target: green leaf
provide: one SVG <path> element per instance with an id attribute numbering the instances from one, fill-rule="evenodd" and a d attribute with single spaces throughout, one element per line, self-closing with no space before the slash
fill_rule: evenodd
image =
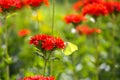
<path id="1" fill-rule="evenodd" d="M 0 28 L 0 35 L 3 31 L 2 28 Z M 0 25 L 0 27 L 1 27 L 1 26 Z"/>
<path id="2" fill-rule="evenodd" d="M 7 58 L 2 59 L 8 64 L 11 64 L 12 62 L 12 58 L 9 57 Z"/>
<path id="3" fill-rule="evenodd" d="M 78 48 L 75 44 L 68 42 L 66 43 L 66 47 L 63 51 L 64 54 L 66 55 L 70 55 L 77 50 L 78 50 Z"/>
<path id="4" fill-rule="evenodd" d="M 7 17 L 7 19 L 11 17 L 16 15 L 18 13 L 11 13 L 13 14 L 9 14 Z"/>

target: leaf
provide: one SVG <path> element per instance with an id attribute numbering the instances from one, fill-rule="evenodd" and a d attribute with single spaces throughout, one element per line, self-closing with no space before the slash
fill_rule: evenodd
<path id="1" fill-rule="evenodd" d="M 59 60 L 61 59 L 57 57 L 54 57 L 50 58 L 50 60 Z"/>
<path id="2" fill-rule="evenodd" d="M 3 31 L 2 28 L 0 28 L 0 35 Z M 1 26 L 0 25 L 0 27 L 1 27 Z"/>
<path id="3" fill-rule="evenodd" d="M 18 13 L 11 13 L 13 14 L 9 14 L 7 17 L 7 19 L 11 17 L 16 15 Z"/>
<path id="4" fill-rule="evenodd" d="M 12 58 L 8 57 L 9 58 L 3 58 L 3 59 L 7 64 L 11 64 L 12 62 Z"/>
<path id="5" fill-rule="evenodd" d="M 66 47 L 63 51 L 64 54 L 66 55 L 70 55 L 77 50 L 78 50 L 78 48 L 75 44 L 68 42 L 66 43 Z"/>
<path id="6" fill-rule="evenodd" d="M 44 56 L 38 52 L 33 53 L 42 58 L 44 58 Z"/>

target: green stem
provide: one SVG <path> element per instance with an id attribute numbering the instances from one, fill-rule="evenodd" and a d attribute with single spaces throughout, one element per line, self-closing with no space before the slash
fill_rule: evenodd
<path id="1" fill-rule="evenodd" d="M 39 16 L 37 10 L 36 13 L 37 17 L 36 15 L 37 19 L 37 30 L 39 33 L 39 27 L 40 23 L 39 22 Z"/>
<path id="2" fill-rule="evenodd" d="M 96 68 L 96 79 L 94 80 L 99 80 L 99 56 L 98 43 L 97 33 L 95 33 L 94 38 L 95 43 L 94 41 L 95 49 L 95 53 L 96 57 L 95 55 L 96 60 L 95 64 Z"/>
<path id="3" fill-rule="evenodd" d="M 6 80 L 10 80 L 9 73 L 9 65 L 7 65 L 6 68 L 6 77 L 5 75 L 6 79 Z"/>
<path id="4" fill-rule="evenodd" d="M 53 7 L 52 16 L 52 34 L 53 36 L 54 27 L 55 15 L 55 0 L 52 0 Z"/>
<path id="5" fill-rule="evenodd" d="M 6 22 L 7 20 L 6 15 L 4 19 L 5 19 L 4 25 L 5 23 L 5 47 L 6 45 L 5 52 L 5 59 L 8 59 L 9 58 L 8 49 L 8 31 L 6 23 L 8 22 Z M 10 80 L 10 79 L 9 76 L 10 78 L 9 73 L 9 64 L 7 64 L 6 69 L 6 80 Z"/>
<path id="6" fill-rule="evenodd" d="M 50 75 L 53 75 L 53 61 L 51 61 L 50 64 Z"/>
<path id="7" fill-rule="evenodd" d="M 43 57 L 44 62 L 43 75 L 44 77 L 46 75 L 46 71 L 47 63 L 47 56 L 46 52 L 43 51 L 44 59 Z"/>
<path id="8" fill-rule="evenodd" d="M 96 71 L 95 76 L 96 74 L 95 80 L 99 80 L 99 47 L 98 34 L 96 32 L 94 35 L 94 41 L 95 53 L 95 57 L 96 61 L 95 63 L 96 69 Z M 97 24 L 97 18 L 95 18 L 96 24 L 95 22 L 96 26 L 100 26 L 98 25 Z"/>
<path id="9" fill-rule="evenodd" d="M 43 72 L 43 76 L 46 76 L 46 72 L 47 64 L 49 60 L 52 53 L 51 51 L 48 56 L 47 53 L 44 53 L 44 67 Z"/>
<path id="10" fill-rule="evenodd" d="M 115 71 L 115 50 L 114 52 L 115 48 L 115 39 L 114 41 L 115 33 L 115 27 L 117 26 L 112 26 L 112 32 L 111 45 L 111 51 L 112 63 L 112 80 L 116 80 Z M 115 20 L 115 15 L 112 15 L 112 24 L 115 25 L 116 25 Z"/>
<path id="11" fill-rule="evenodd" d="M 53 36 L 54 33 L 54 28 L 55 16 L 55 0 L 52 0 L 52 5 L 53 3 L 52 10 L 52 31 L 51 32 Z M 54 74 L 52 73 L 53 71 L 52 67 L 53 69 L 53 61 L 51 61 L 50 64 L 50 75 Z M 50 59 L 50 57 L 52 54 L 51 55 L 52 51 L 49 56 Z"/>
<path id="12" fill-rule="evenodd" d="M 54 74 L 52 73 L 53 71 L 53 61 L 51 59 L 50 63 L 50 67 L 49 65 L 50 69 L 50 75 Z M 52 53 L 51 51 L 48 57 L 48 61 L 52 55 Z"/>
<path id="13" fill-rule="evenodd" d="M 46 74 L 47 62 L 47 60 L 44 60 L 44 65 L 43 76 L 47 75 Z"/>
<path id="14" fill-rule="evenodd" d="M 79 80 L 77 79 L 76 68 L 75 70 L 76 66 L 76 65 L 74 61 L 74 59 L 75 61 L 74 54 L 71 55 L 71 59 L 73 66 L 73 80 Z"/>

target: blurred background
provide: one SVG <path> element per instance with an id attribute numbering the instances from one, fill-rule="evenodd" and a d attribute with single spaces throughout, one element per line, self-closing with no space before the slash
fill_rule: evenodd
<path id="1" fill-rule="evenodd" d="M 44 65 L 43 64 L 43 60 L 39 57 L 34 54 L 34 46 L 30 45 L 29 42 L 30 37 L 36 34 L 51 34 L 52 22 L 52 4 L 50 1 L 50 6 L 46 7 L 45 5 L 40 6 L 38 9 L 25 8 L 19 11 L 15 12 L 15 15 L 14 15 L 7 20 L 8 34 L 8 52 L 12 59 L 12 63 L 10 65 L 10 80 L 19 80 L 24 77 L 27 76 L 31 76 L 39 74 L 41 74 L 42 69 Z M 56 51 L 55 55 L 60 59 L 58 60 L 54 60 L 52 64 L 53 64 L 53 68 L 52 75 L 55 76 L 56 80 L 96 80 L 95 78 L 96 72 L 95 55 L 95 49 L 93 36 L 81 35 L 74 31 L 73 26 L 72 24 L 66 24 L 64 20 L 64 17 L 69 14 L 80 14 L 80 12 L 75 11 L 72 6 L 78 0 L 56 0 L 55 9 L 55 21 L 54 26 L 55 24 L 54 30 L 54 34 L 52 35 L 57 36 L 63 38 L 63 40 L 67 42 L 71 42 L 77 45 L 79 49 L 72 54 L 68 56 L 64 55 L 62 52 Z M 98 20 L 96 23 L 98 28 L 98 25 L 102 32 L 98 35 L 99 45 L 99 80 L 120 80 L 120 28 L 120 16 L 118 13 L 116 21 L 114 22 L 116 23 L 114 49 L 114 58 L 113 57 L 111 51 L 111 32 L 112 28 L 111 28 L 113 25 L 110 20 L 110 16 L 100 17 L 99 16 Z M 0 80 L 4 80 L 5 74 L 5 69 L 6 63 L 3 58 L 4 54 L 5 45 L 4 42 L 4 28 L 1 20 L 0 23 Z M 85 22 L 81 23 L 81 25 L 87 25 L 91 27 L 97 26 L 96 25 L 96 24 L 89 19 Z M 22 36 L 18 33 L 22 30 L 25 29 L 29 30 L 29 34 Z M 48 72 L 49 72 L 49 67 L 47 68 Z M 1 15 L 0 15 L 1 18 L 3 16 Z M 87 16 L 88 18 L 91 16 Z M 115 73 L 115 75 L 112 74 Z"/>

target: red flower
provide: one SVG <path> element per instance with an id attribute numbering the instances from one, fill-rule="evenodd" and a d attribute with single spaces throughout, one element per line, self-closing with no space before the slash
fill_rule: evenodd
<path id="1" fill-rule="evenodd" d="M 27 5 L 28 6 L 37 7 L 41 5 L 42 3 L 46 3 L 44 4 L 48 6 L 49 4 L 48 0 L 0 0 L 0 13 L 2 8 L 3 12 L 5 11 L 9 11 L 19 9 Z"/>
<path id="2" fill-rule="evenodd" d="M 114 3 L 115 11 L 120 12 L 120 2 L 116 2 Z"/>
<path id="3" fill-rule="evenodd" d="M 73 8 L 78 11 L 79 9 L 80 11 L 80 8 L 85 6 L 89 4 L 96 3 L 100 4 L 106 2 L 103 0 L 79 0 L 79 1 L 73 4 Z"/>
<path id="4" fill-rule="evenodd" d="M 41 5 L 42 1 L 43 0 L 24 0 L 24 2 L 26 5 L 30 5 L 36 7 L 40 5 Z"/>
<path id="5" fill-rule="evenodd" d="M 25 77 L 23 80 L 55 80 L 55 78 L 53 77 L 49 77 L 39 76 L 40 75 L 36 76 Z"/>
<path id="6" fill-rule="evenodd" d="M 84 5 L 95 3 L 101 4 L 102 3 L 106 1 L 104 0 L 83 0 Z"/>
<path id="7" fill-rule="evenodd" d="M 39 6 L 43 3 L 45 3 L 48 7 L 49 3 L 48 0 L 23 0 L 23 2 L 25 5 L 29 5 L 34 7 L 38 7 Z"/>
<path id="8" fill-rule="evenodd" d="M 48 5 L 49 7 L 49 1 L 47 0 L 43 0 L 43 1 L 47 7 Z"/>
<path id="9" fill-rule="evenodd" d="M 72 15 L 67 15 L 64 19 L 67 24 L 72 23 L 77 24 L 75 23 L 79 23 L 85 20 L 85 18 L 83 16 L 75 14 L 70 14 Z"/>
<path id="10" fill-rule="evenodd" d="M 94 28 L 94 30 L 93 28 L 94 32 L 99 33 L 101 33 L 101 29 Z"/>
<path id="11" fill-rule="evenodd" d="M 120 12 L 120 2 L 116 2 L 110 1 L 112 2 L 105 2 L 104 4 L 106 7 L 109 13 L 113 13 Z"/>
<path id="12" fill-rule="evenodd" d="M 81 9 L 80 8 L 84 5 L 82 1 L 79 1 L 73 4 L 73 8 L 77 11 Z"/>
<path id="13" fill-rule="evenodd" d="M 4 9 L 15 8 L 21 8 L 22 7 L 22 3 L 21 0 L 0 0 L 0 5 L 2 9 L 3 7 L 3 11 Z"/>
<path id="14" fill-rule="evenodd" d="M 64 49 L 65 45 L 63 40 L 60 38 L 56 38 L 55 44 L 57 48 L 62 49 Z"/>
<path id="15" fill-rule="evenodd" d="M 49 51 L 57 48 L 58 49 L 63 49 L 65 47 L 64 42 L 61 38 L 57 38 L 55 37 L 43 34 L 42 35 L 38 34 L 39 35 L 36 35 L 31 38 L 29 43 L 35 45 L 36 47 L 40 47 L 42 50 L 46 50 Z"/>
<path id="16" fill-rule="evenodd" d="M 39 42 L 38 43 L 38 38 L 42 38 L 38 36 L 40 35 L 35 35 L 37 36 L 32 37 L 30 41 L 29 40 L 29 44 L 33 44 L 37 46 L 38 46 Z"/>
<path id="17" fill-rule="evenodd" d="M 90 35 L 94 33 L 101 33 L 101 30 L 96 28 L 91 28 L 87 26 L 80 26 L 76 27 L 76 29 L 80 35 L 81 34 Z"/>
<path id="18" fill-rule="evenodd" d="M 53 37 L 48 37 L 44 40 L 43 40 L 42 44 L 42 48 L 45 50 L 52 50 L 55 46 L 55 38 Z"/>
<path id="19" fill-rule="evenodd" d="M 18 34 L 18 35 L 22 37 L 27 35 L 30 34 L 30 30 L 28 29 L 23 29 L 19 31 Z"/>
<path id="20" fill-rule="evenodd" d="M 0 14 L 2 12 L 2 8 L 0 6 Z"/>
<path id="21" fill-rule="evenodd" d="M 93 16 L 106 15 L 108 14 L 108 10 L 107 10 L 106 6 L 105 6 L 102 4 L 92 3 L 94 4 L 89 4 L 84 7 L 82 11 L 83 15 L 84 15 L 88 14 Z"/>
<path id="22" fill-rule="evenodd" d="M 104 4 L 106 7 L 109 13 L 113 12 L 114 10 L 114 2 L 105 2 Z"/>

